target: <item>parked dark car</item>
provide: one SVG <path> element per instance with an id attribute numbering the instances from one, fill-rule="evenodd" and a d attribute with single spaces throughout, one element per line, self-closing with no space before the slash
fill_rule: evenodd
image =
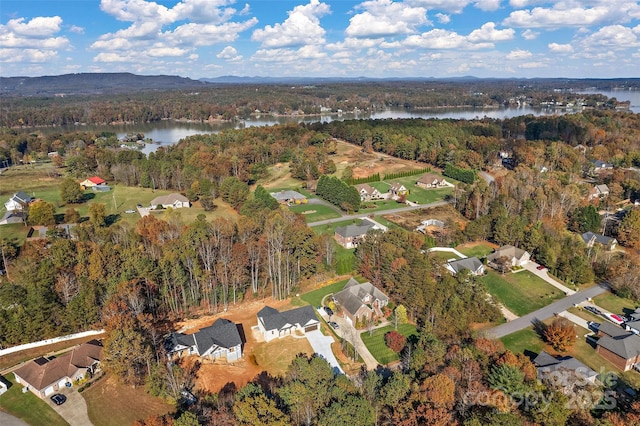
<path id="1" fill-rule="evenodd" d="M 324 309 L 327 315 L 332 316 L 333 314 L 333 312 L 331 308 L 327 306 L 325 306 Z"/>
<path id="2" fill-rule="evenodd" d="M 544 270 L 545 268 L 545 266 L 543 265 L 538 265 L 536 269 L 539 270 Z"/>
<path id="3" fill-rule="evenodd" d="M 66 400 L 66 396 L 65 396 L 61 394 L 54 394 L 49 398 L 57 405 L 62 405 Z"/>
<path id="4" fill-rule="evenodd" d="M 597 315 L 601 315 L 602 313 L 600 310 L 595 307 L 589 305 L 584 308 L 588 311 L 593 313 Z"/>
<path id="5" fill-rule="evenodd" d="M 333 321 L 331 321 L 327 323 L 331 326 L 331 327 L 335 329 L 339 329 L 339 324 Z"/>
<path id="6" fill-rule="evenodd" d="M 591 321 L 588 321 L 587 323 L 590 330 L 597 332 L 600 326 L 600 323 L 595 322 Z"/>

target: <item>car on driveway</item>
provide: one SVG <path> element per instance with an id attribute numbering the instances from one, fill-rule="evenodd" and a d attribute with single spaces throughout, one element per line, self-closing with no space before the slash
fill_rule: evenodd
<path id="1" fill-rule="evenodd" d="M 608 313 L 604 313 L 603 316 L 613 322 L 619 325 L 621 325 L 625 322 L 624 321 L 619 315 Z"/>
<path id="2" fill-rule="evenodd" d="M 324 309 L 325 313 L 330 316 L 334 315 L 333 314 L 333 312 L 331 308 L 327 306 L 325 306 Z"/>
<path id="3" fill-rule="evenodd" d="M 136 212 L 135 210 L 131 209 L 127 210 L 126 209 L 125 213 L 130 214 L 132 214 Z"/>
<path id="4" fill-rule="evenodd" d="M 339 324 L 334 321 L 329 321 L 328 323 L 331 327 L 335 329 L 339 329 Z"/>
<path id="5" fill-rule="evenodd" d="M 593 321 L 588 321 L 587 324 L 590 330 L 597 332 L 601 324 Z"/>
<path id="6" fill-rule="evenodd" d="M 543 265 L 539 265 L 535 268 L 538 270 L 544 270 L 545 268 L 545 266 Z"/>
<path id="7" fill-rule="evenodd" d="M 66 396 L 65 396 L 61 394 L 54 394 L 49 398 L 57 405 L 62 405 L 66 400 Z"/>
<path id="8" fill-rule="evenodd" d="M 602 315 L 602 312 L 594 306 L 588 305 L 586 307 L 585 305 L 585 310 L 586 310 L 593 313 L 594 314 L 598 315 Z"/>

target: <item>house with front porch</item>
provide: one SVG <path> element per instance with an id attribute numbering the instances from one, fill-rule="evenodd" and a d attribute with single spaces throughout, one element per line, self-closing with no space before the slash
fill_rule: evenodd
<path id="1" fill-rule="evenodd" d="M 97 340 L 92 340 L 75 347 L 70 351 L 56 357 L 40 357 L 27 362 L 14 372 L 16 383 L 20 384 L 40 398 L 44 398 L 76 381 L 95 374 L 103 357 L 103 347 L 101 342 Z"/>
<path id="2" fill-rule="evenodd" d="M 407 188 L 402 184 L 398 182 L 394 182 L 390 187 L 388 191 L 389 195 L 393 198 L 399 197 L 400 196 L 404 196 L 408 195 L 409 192 Z"/>
<path id="3" fill-rule="evenodd" d="M 173 209 L 182 208 L 189 208 L 190 204 L 189 200 L 184 195 L 177 193 L 171 193 L 171 194 L 155 197 L 150 203 L 150 208 L 155 209 L 159 206 L 162 206 L 162 208 L 175 208 Z"/>
<path id="4" fill-rule="evenodd" d="M 343 290 L 333 295 L 333 299 L 340 308 L 344 318 L 348 319 L 353 325 L 383 317 L 382 309 L 389 303 L 389 298 L 379 289 L 369 282 L 361 283 L 357 282 L 353 277 L 345 285 Z"/>
<path id="5" fill-rule="evenodd" d="M 4 203 L 7 212 L 12 212 L 23 211 L 33 200 L 33 198 L 24 192 L 19 191 L 9 198 L 7 202 Z"/>
<path id="6" fill-rule="evenodd" d="M 358 184 L 354 186 L 359 191 L 361 201 L 367 201 L 383 199 L 384 197 L 379 190 L 375 188 L 368 184 L 364 183 L 365 184 Z"/>
<path id="7" fill-rule="evenodd" d="M 287 311 L 281 312 L 272 307 L 266 306 L 257 313 L 257 328 L 267 342 L 279 338 L 289 336 L 297 332 L 303 334 L 312 331 L 319 330 L 320 321 L 317 318 L 315 310 L 312 306 L 309 305 Z"/>
<path id="8" fill-rule="evenodd" d="M 237 325 L 233 322 L 219 317 L 211 326 L 203 328 L 192 334 L 172 333 L 165 342 L 165 347 L 170 358 L 190 355 L 194 355 L 213 360 L 222 358 L 228 361 L 236 361 L 242 357 L 242 339 Z"/>
<path id="9" fill-rule="evenodd" d="M 453 185 L 445 180 L 443 177 L 430 173 L 425 173 L 416 181 L 416 185 L 421 188 L 426 189 L 430 189 L 448 187 L 453 187 Z"/>

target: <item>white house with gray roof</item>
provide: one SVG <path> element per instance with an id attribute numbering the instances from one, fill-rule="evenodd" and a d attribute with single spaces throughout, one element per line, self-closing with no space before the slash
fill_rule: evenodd
<path id="1" fill-rule="evenodd" d="M 614 237 L 609 237 L 589 231 L 590 232 L 583 233 L 581 236 L 588 248 L 592 248 L 596 244 L 603 246 L 607 250 L 612 250 L 617 246 L 617 241 Z"/>
<path id="2" fill-rule="evenodd" d="M 190 204 L 189 200 L 184 196 L 178 193 L 171 193 L 171 194 L 155 197 L 150 203 L 151 208 L 156 208 L 159 204 L 164 208 L 189 208 Z"/>
<path id="3" fill-rule="evenodd" d="M 242 339 L 237 325 L 231 321 L 221 318 L 214 322 L 211 326 L 201 329 L 192 334 L 172 333 L 166 341 L 165 346 L 170 357 L 178 356 L 193 355 L 214 359 L 224 358 L 228 361 L 236 361 L 242 357 Z"/>
<path id="4" fill-rule="evenodd" d="M 268 342 L 274 339 L 285 337 L 291 335 L 296 332 L 305 333 L 319 329 L 320 322 L 316 315 L 315 309 L 312 306 L 308 305 L 302 307 L 283 312 L 281 312 L 272 307 L 266 306 L 257 313 L 257 326 L 266 341 Z"/>
<path id="5" fill-rule="evenodd" d="M 307 197 L 301 194 L 296 191 L 290 190 L 281 190 L 283 191 L 269 193 L 271 196 L 276 199 L 279 203 L 284 204 L 298 204 L 307 202 Z"/>
<path id="6" fill-rule="evenodd" d="M 384 232 L 387 232 L 387 227 L 371 219 L 365 218 L 357 225 L 353 224 L 336 228 L 334 232 L 334 239 L 344 248 L 349 249 L 357 247 L 359 242 L 363 240 L 368 232 L 372 230 L 380 230 Z"/>
<path id="7" fill-rule="evenodd" d="M 455 275 L 464 270 L 468 270 L 473 275 L 479 276 L 485 274 L 485 268 L 483 263 L 476 257 L 471 257 L 462 259 L 449 261 L 445 266 L 448 271 Z"/>
<path id="8" fill-rule="evenodd" d="M 10 197 L 8 201 L 4 203 L 5 207 L 8 212 L 15 211 L 21 211 L 34 199 L 24 192 L 20 191 L 15 193 L 12 197 Z"/>

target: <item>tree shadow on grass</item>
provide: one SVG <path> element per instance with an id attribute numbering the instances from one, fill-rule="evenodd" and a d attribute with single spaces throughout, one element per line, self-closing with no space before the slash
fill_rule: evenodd
<path id="1" fill-rule="evenodd" d="M 121 215 L 117 213 L 115 214 L 107 215 L 105 218 L 105 222 L 106 226 L 109 226 L 115 223 L 121 219 Z"/>

